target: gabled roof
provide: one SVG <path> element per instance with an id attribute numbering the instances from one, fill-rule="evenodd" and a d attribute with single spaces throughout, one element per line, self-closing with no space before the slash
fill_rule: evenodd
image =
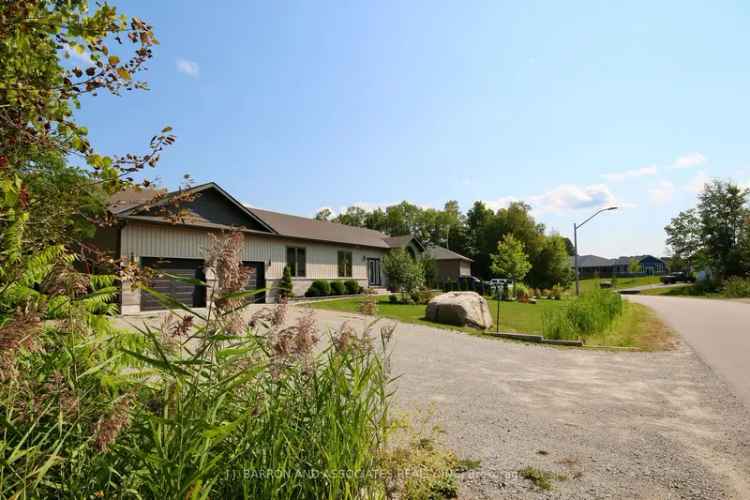
<path id="1" fill-rule="evenodd" d="M 422 251 L 426 251 L 424 245 L 414 236 L 410 234 L 404 234 L 406 235 L 392 236 L 385 236 L 384 239 L 389 248 L 403 248 L 407 246 L 410 242 L 414 242 L 417 247 Z"/>
<path id="2" fill-rule="evenodd" d="M 175 224 L 174 220 L 165 214 L 160 214 L 151 210 L 169 203 L 170 199 L 180 194 L 197 194 L 209 190 L 213 190 L 225 199 L 239 211 L 257 223 L 263 229 L 239 228 L 246 232 L 272 234 L 292 238 L 386 249 L 406 246 L 411 240 L 424 252 L 424 245 L 411 235 L 390 237 L 381 232 L 369 229 L 292 215 L 245 206 L 215 183 L 211 182 L 185 190 L 168 193 L 153 189 L 143 189 L 123 191 L 112 196 L 109 205 L 110 212 L 122 219 L 145 222 L 168 224 Z M 195 212 L 190 212 L 179 217 L 179 224 L 209 229 L 226 230 L 237 230 L 236 226 L 218 223 Z"/>
<path id="3" fill-rule="evenodd" d="M 386 235 L 378 231 L 326 221 L 319 220 L 254 208 L 248 208 L 254 215 L 269 225 L 277 234 L 288 237 L 320 241 L 381 248 L 390 248 L 386 242 Z"/>
<path id="4" fill-rule="evenodd" d="M 469 262 L 473 262 L 473 260 L 469 258 L 443 247 L 435 245 L 432 245 L 427 248 L 426 252 L 428 256 L 435 260 L 461 260 Z"/>
<path id="5" fill-rule="evenodd" d="M 149 213 L 148 210 L 166 205 L 175 197 L 183 194 L 194 195 L 210 190 L 214 190 L 238 210 L 258 224 L 267 232 L 274 232 L 270 226 L 251 212 L 241 203 L 215 183 L 210 182 L 184 190 L 175 191 L 165 194 L 161 191 L 150 189 L 130 190 L 117 193 L 110 198 L 109 210 L 120 218 L 159 223 L 175 223 L 167 216 Z M 178 223 L 186 225 L 219 229 L 230 229 L 234 226 L 218 224 L 192 213 L 178 219 Z M 153 201 L 160 195 L 158 201 Z"/>
<path id="6" fill-rule="evenodd" d="M 650 255 L 622 256 L 614 259 L 610 259 L 593 255 L 583 255 L 578 257 L 578 268 L 593 267 L 627 266 L 632 258 L 637 259 L 639 263 L 647 258 L 653 258 L 659 260 L 658 258 Z M 574 257 L 570 257 L 571 266 L 573 266 L 575 262 Z"/>

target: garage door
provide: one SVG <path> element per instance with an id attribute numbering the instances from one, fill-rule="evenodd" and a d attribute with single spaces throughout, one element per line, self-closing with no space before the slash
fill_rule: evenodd
<path id="1" fill-rule="evenodd" d="M 248 273 L 248 276 L 245 288 L 247 290 L 265 289 L 265 283 L 264 262 L 243 262 L 242 264 L 246 269 Z M 265 292 L 260 292 L 254 296 L 248 297 L 249 301 L 257 303 L 265 303 Z"/>
<path id="2" fill-rule="evenodd" d="M 154 269 L 158 274 L 149 281 L 150 288 L 169 296 L 175 300 L 189 307 L 206 307 L 206 291 L 205 286 L 183 281 L 181 279 L 197 280 L 205 280 L 203 272 L 204 264 L 203 260 L 189 259 L 168 259 L 142 258 L 142 265 Z M 141 311 L 166 309 L 164 305 L 154 296 L 144 291 L 141 296 Z M 163 273 L 182 278 L 178 280 L 168 276 L 157 275 Z"/>

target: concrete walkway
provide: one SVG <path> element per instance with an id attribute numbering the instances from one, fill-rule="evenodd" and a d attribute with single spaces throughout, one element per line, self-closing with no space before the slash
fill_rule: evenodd
<path id="1" fill-rule="evenodd" d="M 630 296 L 629 300 L 651 307 L 694 348 L 700 358 L 727 382 L 738 397 L 750 408 L 750 304 L 737 301 L 673 297 L 647 296 Z"/>

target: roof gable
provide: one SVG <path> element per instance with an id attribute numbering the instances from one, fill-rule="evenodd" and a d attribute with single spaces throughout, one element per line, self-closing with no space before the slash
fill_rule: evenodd
<path id="1" fill-rule="evenodd" d="M 113 211 L 119 217 L 150 222 L 168 222 L 222 229 L 227 228 L 240 228 L 257 232 L 274 233 L 273 229 L 225 191 L 213 182 L 182 191 L 176 191 L 165 195 L 158 201 L 152 203 L 148 202 L 154 199 L 154 192 L 144 194 L 148 199 L 142 203 L 133 205 L 131 197 L 124 197 L 132 203 L 127 208 Z M 179 206 L 171 206 L 169 202 L 179 195 L 187 195 L 186 199 L 179 202 Z"/>

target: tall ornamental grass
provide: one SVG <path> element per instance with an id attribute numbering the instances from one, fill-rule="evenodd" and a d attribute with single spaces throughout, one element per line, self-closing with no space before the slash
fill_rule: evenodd
<path id="1" fill-rule="evenodd" d="M 553 339 L 571 339 L 584 338 L 606 331 L 618 317 L 622 315 L 624 305 L 621 296 L 617 293 L 608 289 L 594 289 L 570 301 L 566 307 L 558 310 L 546 311 L 543 316 L 543 333 L 545 337 Z"/>
<path id="2" fill-rule="evenodd" d="M 360 333 L 345 326 L 323 338 L 310 314 L 290 321 L 285 304 L 271 306 L 253 315 L 244 312 L 245 301 L 255 293 L 242 291 L 243 278 L 239 258 L 241 235 L 214 240 L 207 259 L 214 265 L 218 281 L 207 314 L 194 312 L 165 297 L 159 297 L 174 310 L 156 327 L 145 326 L 138 333 L 113 330 L 100 302 L 103 292 L 84 287 L 70 302 L 68 318 L 44 322 L 42 305 L 49 302 L 42 293 L 3 311 L 0 333 L 0 498 L 248 498 L 279 499 L 318 498 L 383 498 L 386 486 L 378 473 L 385 445 L 390 394 L 387 345 L 394 328 L 385 326 L 376 334 L 373 326 Z M 49 274 L 41 271 L 33 274 L 42 283 Z"/>

